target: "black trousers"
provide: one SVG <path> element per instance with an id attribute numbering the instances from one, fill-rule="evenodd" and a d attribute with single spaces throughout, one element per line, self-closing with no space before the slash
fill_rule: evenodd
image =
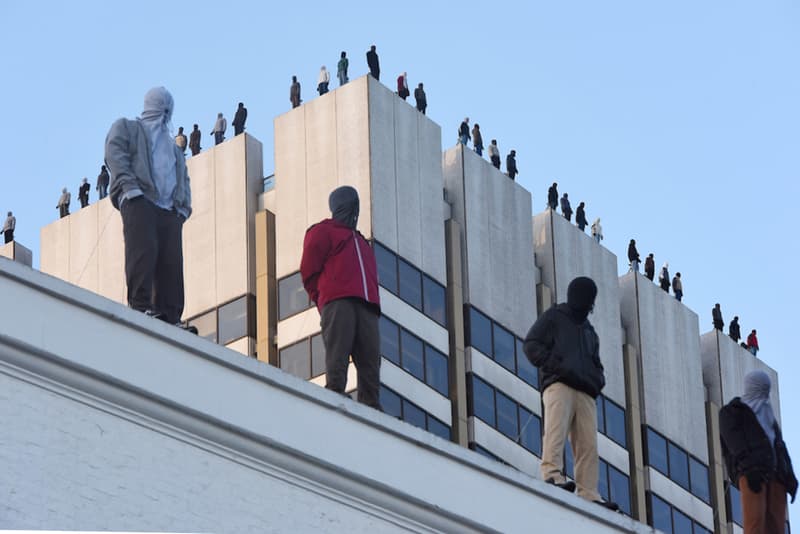
<path id="1" fill-rule="evenodd" d="M 163 320 L 172 324 L 178 323 L 182 316 L 184 305 L 184 288 L 182 246 L 182 232 L 183 218 L 174 211 L 161 209 L 144 197 L 140 196 L 122 203 L 121 210 L 125 248 L 125 267 L 128 303 L 131 308 L 141 311 L 151 310 L 162 315 Z"/>
<path id="2" fill-rule="evenodd" d="M 242 125 L 233 125 L 234 127 L 234 131 L 235 135 L 239 135 L 243 133 L 244 131 L 244 126 Z"/>
<path id="3" fill-rule="evenodd" d="M 4 242 L 5 244 L 9 243 L 13 241 L 13 234 L 14 230 L 5 230 L 4 235 Z"/>
<path id="4" fill-rule="evenodd" d="M 501 161 L 499 156 L 491 156 L 491 160 L 492 164 L 495 168 L 500 169 Z"/>
<path id="5" fill-rule="evenodd" d="M 357 397 L 359 402 L 381 410 L 379 395 L 381 356 L 380 358 L 379 314 L 363 300 L 358 298 L 344 298 L 328 302 L 324 307 L 321 315 L 322 337 L 325 348 L 326 368 L 326 388 L 343 394 L 346 386 L 349 360 L 351 355 L 358 374 Z"/>

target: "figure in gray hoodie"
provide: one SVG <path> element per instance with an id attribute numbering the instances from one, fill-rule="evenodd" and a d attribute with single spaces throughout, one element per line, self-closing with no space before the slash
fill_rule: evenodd
<path id="1" fill-rule="evenodd" d="M 69 215 L 69 207 L 71 200 L 71 195 L 67 189 L 68 188 L 63 188 L 62 193 L 59 199 L 56 207 L 59 211 L 60 218 L 63 218 Z"/>
<path id="2" fill-rule="evenodd" d="M 227 121 L 221 112 L 218 115 L 211 133 L 214 135 L 215 141 L 215 145 L 221 144 L 225 139 L 224 135 L 227 127 Z"/>

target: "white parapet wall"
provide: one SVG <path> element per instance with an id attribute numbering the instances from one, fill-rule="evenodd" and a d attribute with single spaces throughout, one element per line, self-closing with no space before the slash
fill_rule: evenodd
<path id="1" fill-rule="evenodd" d="M 32 251 L 15 241 L 11 241 L 11 242 L 0 245 L 0 257 L 4 257 L 23 264 L 31 268 L 33 261 L 33 256 Z"/>
<path id="2" fill-rule="evenodd" d="M 530 532 L 532 523 L 541 532 L 654 532 L 649 527 L 585 501 L 336 394 L 133 311 L 100 296 L 4 259 L 0 259 L 0 293 L 16 305 L 0 307 L 0 421 L 4 430 L 0 445 L 0 529 L 114 530 L 228 532 Z"/>

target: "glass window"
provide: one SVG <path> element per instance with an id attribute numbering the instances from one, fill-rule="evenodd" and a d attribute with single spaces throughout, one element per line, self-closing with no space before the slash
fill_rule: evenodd
<path id="1" fill-rule="evenodd" d="M 423 344 L 421 340 L 415 336 L 404 330 L 401 330 L 401 343 L 402 355 L 401 360 L 402 368 L 420 380 L 424 382 L 424 367 Z"/>
<path id="2" fill-rule="evenodd" d="M 384 413 L 400 418 L 402 417 L 402 398 L 393 391 L 381 385 L 380 390 L 380 400 Z"/>
<path id="3" fill-rule="evenodd" d="M 499 458 L 481 446 L 474 443 L 470 443 L 470 448 L 479 454 L 491 460 L 499 461 Z"/>
<path id="4" fill-rule="evenodd" d="M 429 345 L 425 345 L 425 351 L 426 383 L 441 394 L 447 397 L 449 393 L 448 366 L 448 360 L 446 356 Z"/>
<path id="5" fill-rule="evenodd" d="M 517 403 L 504 394 L 496 390 L 496 401 L 497 429 L 512 440 L 516 442 L 518 438 L 518 420 Z"/>
<path id="6" fill-rule="evenodd" d="M 606 435 L 615 442 L 623 447 L 627 447 L 626 435 L 625 410 L 608 399 L 604 399 L 605 414 L 604 418 L 605 422 Z"/>
<path id="7" fill-rule="evenodd" d="M 450 427 L 445 424 L 432 416 L 428 415 L 427 419 L 428 427 L 428 431 L 446 440 L 450 440 Z"/>
<path id="8" fill-rule="evenodd" d="M 729 519 L 741 526 L 743 525 L 743 517 L 741 503 L 741 496 L 738 488 L 728 483 L 728 508 L 730 516 Z"/>
<path id="9" fill-rule="evenodd" d="M 398 259 L 399 265 L 399 294 L 400 298 L 418 310 L 422 310 L 422 300 L 421 277 L 420 271 L 413 266 L 402 259 Z"/>
<path id="10" fill-rule="evenodd" d="M 412 403 L 404 399 L 403 402 L 403 419 L 413 425 L 426 430 L 426 413 L 421 409 Z"/>
<path id="11" fill-rule="evenodd" d="M 220 307 L 218 311 L 218 323 L 219 343 L 223 345 L 246 336 L 249 334 L 248 323 L 248 297 L 244 296 Z"/>
<path id="12" fill-rule="evenodd" d="M 491 321 L 483 314 L 470 306 L 469 311 L 469 344 L 491 358 L 492 350 L 492 340 Z"/>
<path id="13" fill-rule="evenodd" d="M 693 534 L 713 534 L 712 532 L 701 525 L 695 522 L 693 526 L 694 530 L 693 529 Z"/>
<path id="14" fill-rule="evenodd" d="M 515 373 L 515 338 L 510 332 L 496 323 L 493 323 L 493 351 L 492 355 L 495 361 L 513 373 Z"/>
<path id="15" fill-rule="evenodd" d="M 669 475 L 667 456 L 667 447 L 666 440 L 650 428 L 648 426 L 647 431 L 647 450 L 648 464 L 667 476 Z"/>
<path id="16" fill-rule="evenodd" d="M 673 507 L 672 514 L 673 512 L 673 532 L 677 534 L 681 534 L 685 533 L 689 534 L 692 532 L 693 526 L 691 519 L 686 515 Z"/>
<path id="17" fill-rule="evenodd" d="M 299 342 L 280 349 L 279 354 L 280 368 L 293 375 L 306 380 L 310 378 L 310 353 L 309 340 L 305 339 Z"/>
<path id="18" fill-rule="evenodd" d="M 394 294 L 398 294 L 397 258 L 395 254 L 376 242 L 374 245 L 374 251 L 376 258 L 379 284 Z"/>
<path id="19" fill-rule="evenodd" d="M 523 349 L 523 341 L 517 337 L 516 345 L 517 375 L 524 381 L 533 387 L 538 390 L 539 386 L 538 374 L 538 370 L 527 358 Z"/>
<path id="20" fill-rule="evenodd" d="M 688 490 L 690 489 L 689 481 L 688 462 L 688 456 L 686 452 L 671 442 L 668 443 L 669 465 L 669 477 L 682 487 Z"/>
<path id="21" fill-rule="evenodd" d="M 386 317 L 382 315 L 379 320 L 380 344 L 381 355 L 398 366 L 400 365 L 400 330 L 398 325 Z"/>
<path id="22" fill-rule="evenodd" d="M 282 320 L 290 316 L 305 310 L 312 305 L 302 283 L 301 273 L 297 272 L 278 281 L 278 300 L 279 320 Z"/>
<path id="23" fill-rule="evenodd" d="M 668 534 L 672 533 L 672 523 L 671 508 L 669 504 L 654 494 L 650 493 L 650 524 L 656 529 Z"/>
<path id="24" fill-rule="evenodd" d="M 428 276 L 422 275 L 423 293 L 423 301 L 424 305 L 423 312 L 429 317 L 441 325 L 447 327 L 446 312 L 446 305 L 445 288 Z"/>
<path id="25" fill-rule="evenodd" d="M 573 454 L 572 447 L 568 439 L 565 443 L 564 467 L 564 471 L 567 476 L 574 479 L 574 459 Z"/>
<path id="26" fill-rule="evenodd" d="M 489 425 L 495 427 L 495 413 L 494 390 L 491 386 L 476 376 L 472 374 L 472 394 L 471 398 L 472 402 L 472 415 L 482 420 Z"/>
<path id="27" fill-rule="evenodd" d="M 691 485 L 691 493 L 707 503 L 710 503 L 709 479 L 708 468 L 703 464 L 694 458 L 690 457 L 689 462 Z"/>
<path id="28" fill-rule="evenodd" d="M 630 482 L 629 477 L 614 467 L 609 465 L 608 472 L 608 480 L 610 492 L 610 500 L 617 503 L 622 511 L 629 516 L 631 515 L 631 505 Z"/>
<path id="29" fill-rule="evenodd" d="M 217 342 L 217 315 L 216 309 L 190 320 L 189 325 L 197 328 L 199 336 L 215 343 Z"/>
<path id="30" fill-rule="evenodd" d="M 520 430 L 520 444 L 526 449 L 536 455 L 541 457 L 541 449 L 542 445 L 541 436 L 541 422 L 540 418 L 525 408 L 521 406 L 519 408 Z"/>
<path id="31" fill-rule="evenodd" d="M 608 488 L 608 464 L 604 460 L 600 459 L 599 462 L 599 472 L 598 487 L 598 491 L 604 500 L 610 500 Z"/>
<path id="32" fill-rule="evenodd" d="M 324 374 L 326 370 L 325 359 L 325 349 L 321 334 L 318 334 L 311 337 L 311 378 Z"/>
<path id="33" fill-rule="evenodd" d="M 606 433 L 605 426 L 604 408 L 604 404 L 605 404 L 603 395 L 599 395 L 596 399 L 597 426 L 598 431 L 604 434 Z"/>

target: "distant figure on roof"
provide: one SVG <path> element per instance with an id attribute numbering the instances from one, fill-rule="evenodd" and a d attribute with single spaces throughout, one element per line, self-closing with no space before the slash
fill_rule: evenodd
<path id="1" fill-rule="evenodd" d="M 414 96 L 416 101 L 416 109 L 422 113 L 422 114 L 426 114 L 427 103 L 426 94 L 423 88 L 423 83 L 419 83 L 417 87 L 414 92 Z"/>
<path id="2" fill-rule="evenodd" d="M 4 235 L 4 243 L 6 244 L 12 242 L 14 239 L 14 234 L 16 222 L 16 219 L 11 211 L 8 211 L 6 219 L 3 226 L 2 231 Z"/>
<path id="3" fill-rule="evenodd" d="M 659 284 L 661 289 L 666 292 L 669 292 L 670 286 L 670 281 L 668 267 L 668 262 L 665 262 L 660 272 L 659 279 Z"/>
<path id="4" fill-rule="evenodd" d="M 327 93 L 330 79 L 329 73 L 324 65 L 322 65 L 318 77 L 318 85 L 317 89 L 320 96 L 321 96 Z"/>
<path id="5" fill-rule="evenodd" d="M 672 281 L 672 287 L 676 300 L 682 301 L 683 292 L 681 276 L 680 272 L 677 272 Z"/>
<path id="6" fill-rule="evenodd" d="M 224 135 L 227 128 L 227 120 L 224 118 L 223 113 L 219 112 L 212 131 L 211 133 L 214 135 L 215 142 L 215 146 L 221 144 L 225 139 Z"/>
<path id="7" fill-rule="evenodd" d="M 736 315 L 729 325 L 729 336 L 733 341 L 738 343 L 741 338 L 740 327 L 738 320 L 740 319 Z"/>
<path id="8" fill-rule="evenodd" d="M 499 170 L 501 166 L 501 161 L 499 148 L 497 145 L 496 139 L 492 139 L 490 144 L 487 150 L 491 162 L 494 167 Z"/>
<path id="9" fill-rule="evenodd" d="M 376 51 L 376 46 L 372 45 L 370 49 L 366 54 L 366 57 L 370 73 L 376 80 L 380 80 L 380 70 L 379 59 L 378 55 Z"/>
<path id="10" fill-rule="evenodd" d="M 568 198 L 568 194 L 565 192 L 560 200 L 560 203 L 562 214 L 568 221 L 571 221 L 571 217 L 573 212 Z"/>
<path id="11" fill-rule="evenodd" d="M 472 129 L 472 139 L 474 150 L 479 156 L 482 156 L 483 147 L 482 136 L 480 130 L 479 124 L 475 123 Z"/>
<path id="12" fill-rule="evenodd" d="M 511 150 L 506 159 L 507 176 L 514 181 L 516 175 L 519 173 L 516 161 L 516 150 Z"/>
<path id="13" fill-rule="evenodd" d="M 79 187 L 78 198 L 82 208 L 88 207 L 89 202 L 89 194 L 90 186 L 86 177 L 84 177 Z"/>
<path id="14" fill-rule="evenodd" d="M 239 135 L 244 132 L 247 115 L 247 110 L 242 102 L 239 102 L 234 117 L 232 124 L 234 128 L 235 135 Z"/>
<path id="15" fill-rule="evenodd" d="M 198 124 L 194 124 L 193 129 L 190 135 L 189 146 L 192 156 L 199 154 L 201 150 L 201 133 L 199 130 Z"/>
<path id="16" fill-rule="evenodd" d="M 650 281 L 654 281 L 655 264 L 654 259 L 654 254 L 650 253 L 647 257 L 645 261 L 644 268 L 645 275 Z"/>
<path id="17" fill-rule="evenodd" d="M 459 140 L 460 144 L 466 146 L 468 141 L 471 137 L 469 127 L 469 119 L 467 116 L 462 122 L 459 127 Z"/>
<path id="18" fill-rule="evenodd" d="M 179 127 L 178 133 L 175 137 L 175 142 L 178 147 L 184 155 L 188 144 L 187 136 L 184 133 L 184 127 Z"/>
<path id="19" fill-rule="evenodd" d="M 97 178 L 96 189 L 98 191 L 99 199 L 101 200 L 107 196 L 108 189 L 110 178 L 106 166 L 102 164 L 100 173 Z"/>
<path id="20" fill-rule="evenodd" d="M 407 74 L 408 73 L 404 72 L 398 76 L 397 81 L 397 92 L 398 96 L 404 100 L 409 96 L 410 96 L 410 92 L 408 86 L 407 78 Z"/>
<path id="21" fill-rule="evenodd" d="M 724 327 L 724 322 L 723 317 L 721 311 L 720 303 L 716 303 L 712 311 L 712 321 L 714 328 L 722 332 Z"/>
<path id="22" fill-rule="evenodd" d="M 578 207 L 576 211 L 576 224 L 581 231 L 585 231 L 585 227 L 588 225 L 588 221 L 586 217 L 585 210 L 585 202 L 580 202 Z"/>
<path id="23" fill-rule="evenodd" d="M 337 64 L 337 75 L 339 82 L 339 87 L 345 84 L 349 81 L 348 74 L 349 61 L 346 56 L 346 52 L 342 50 L 340 59 Z"/>
<path id="24" fill-rule="evenodd" d="M 599 244 L 604 238 L 601 224 L 600 223 L 600 219 L 599 217 L 591 224 L 591 233 L 596 242 Z"/>
<path id="25" fill-rule="evenodd" d="M 59 210 L 60 218 L 63 218 L 69 215 L 69 207 L 71 200 L 71 195 L 65 187 L 58 201 L 57 208 Z"/>
<path id="26" fill-rule="evenodd" d="M 379 395 L 381 358 L 379 329 L 380 305 L 376 260 L 372 247 L 356 228 L 359 214 L 359 199 L 357 191 L 352 186 L 340 186 L 329 195 L 329 205 L 333 216 L 310 227 L 305 234 L 300 270 L 303 283 L 311 301 L 315 303 L 321 316 L 322 337 L 325 348 L 326 388 L 341 393 L 345 393 L 349 361 L 351 357 L 358 373 L 358 401 L 381 411 Z"/>
<path id="27" fill-rule="evenodd" d="M 759 350 L 759 345 L 757 337 L 757 333 L 754 328 L 748 336 L 747 341 L 747 347 L 750 352 L 755 356 Z"/>
<path id="28" fill-rule="evenodd" d="M 630 270 L 638 273 L 640 261 L 640 257 L 637 249 L 635 240 L 631 239 L 629 243 L 627 254 L 629 260 Z"/>
<path id="29" fill-rule="evenodd" d="M 292 76 L 292 83 L 290 89 L 290 101 L 292 105 L 292 108 L 298 108 L 302 101 L 301 96 L 301 85 L 297 80 L 297 76 Z"/>
<path id="30" fill-rule="evenodd" d="M 548 189 L 548 198 L 547 202 L 550 209 L 554 211 L 557 209 L 558 201 L 558 195 L 557 184 L 555 181 Z"/>

